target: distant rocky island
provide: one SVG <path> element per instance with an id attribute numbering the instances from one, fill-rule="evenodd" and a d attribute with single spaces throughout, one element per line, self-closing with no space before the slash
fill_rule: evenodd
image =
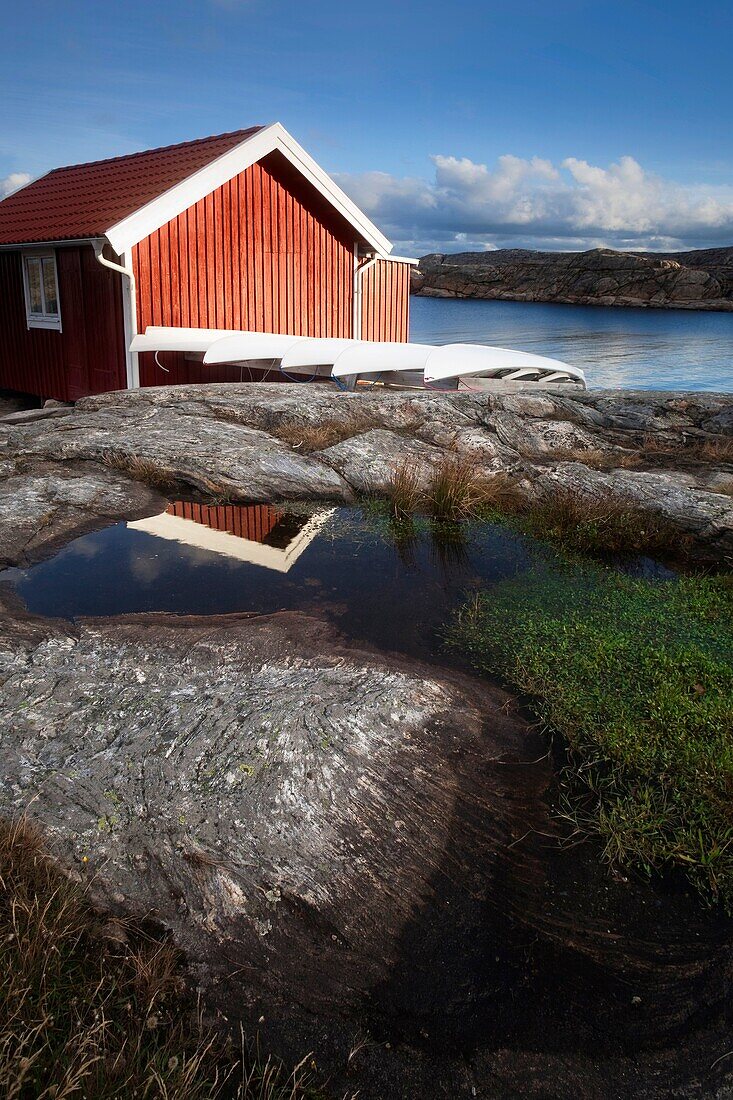
<path id="1" fill-rule="evenodd" d="M 549 252 L 515 249 L 424 256 L 412 273 L 412 292 L 423 296 L 453 298 L 473 298 L 591 305 L 733 311 L 733 247 L 671 253 L 622 252 L 609 249 L 595 249 L 583 252 Z"/>

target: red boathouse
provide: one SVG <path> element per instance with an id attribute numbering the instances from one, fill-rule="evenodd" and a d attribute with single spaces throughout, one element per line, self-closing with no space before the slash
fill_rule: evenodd
<path id="1" fill-rule="evenodd" d="M 279 123 L 102 161 L 56 169 L 0 201 L 0 386 L 62 401 L 109 390 L 185 382 L 240 380 L 238 366 L 205 367 L 195 355 L 166 352 L 163 371 L 152 354 L 131 352 L 131 340 L 149 325 L 284 333 L 296 335 L 398 341 L 408 340 L 409 260 L 391 255 L 391 244 Z"/>

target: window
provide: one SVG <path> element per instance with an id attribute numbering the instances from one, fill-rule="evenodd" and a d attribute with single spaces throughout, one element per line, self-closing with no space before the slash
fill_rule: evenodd
<path id="1" fill-rule="evenodd" d="M 61 323 L 56 262 L 55 253 L 28 252 L 23 254 L 23 271 L 27 321 L 28 328 L 44 328 L 61 330 Z"/>

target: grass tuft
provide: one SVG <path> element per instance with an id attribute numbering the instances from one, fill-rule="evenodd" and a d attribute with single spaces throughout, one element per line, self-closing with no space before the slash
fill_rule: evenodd
<path id="1" fill-rule="evenodd" d="M 270 433 L 293 448 L 305 453 L 317 452 L 328 448 L 371 429 L 375 426 L 373 420 L 362 413 L 354 413 L 347 419 L 342 421 L 326 420 L 316 423 L 305 423 L 294 421 L 279 423 L 267 429 Z"/>
<path id="2" fill-rule="evenodd" d="M 176 491 L 180 484 L 174 476 L 162 469 L 153 461 L 137 455 L 111 451 L 107 451 L 101 457 L 101 461 L 108 467 L 124 474 L 134 480 L 142 482 L 166 495 Z"/>
<path id="3" fill-rule="evenodd" d="M 531 499 L 521 483 L 504 471 L 490 475 L 474 467 L 468 456 L 445 456 L 429 470 L 416 459 L 408 458 L 395 467 L 385 493 L 392 518 L 403 523 L 422 510 L 438 522 L 455 523 L 465 520 L 480 519 L 511 522 L 523 532 L 535 538 L 555 543 L 568 553 L 600 558 L 642 554 L 666 560 L 688 561 L 694 548 L 694 539 L 661 513 L 643 507 L 623 496 L 610 494 L 602 499 L 580 494 L 560 485 L 550 487 L 540 499 Z"/>
<path id="4" fill-rule="evenodd" d="M 639 454 L 644 458 L 666 460 L 671 458 L 717 465 L 722 464 L 733 463 L 733 438 L 729 436 L 710 436 L 706 438 L 693 437 L 684 438 L 671 442 L 653 435 L 644 436 L 639 449 Z"/>
<path id="5" fill-rule="evenodd" d="M 394 468 L 386 491 L 392 517 L 402 523 L 420 511 L 427 512 L 435 521 L 449 523 L 495 514 L 514 512 L 524 505 L 507 474 L 486 475 L 485 471 L 477 470 L 469 457 L 450 455 L 440 459 L 426 475 L 426 467 L 415 459 L 407 458 Z"/>
<path id="6" fill-rule="evenodd" d="M 478 471 L 469 457 L 448 455 L 441 459 L 433 468 L 429 481 L 427 493 L 428 506 L 433 517 L 439 521 L 454 522 L 463 519 L 475 517 L 488 500 L 487 477 L 482 471 Z"/>
<path id="7" fill-rule="evenodd" d="M 635 468 L 643 463 L 643 456 L 637 451 L 624 450 L 620 448 L 612 450 L 572 448 L 557 448 L 549 456 L 553 463 L 570 462 L 577 462 L 594 469 L 604 471 L 622 468 Z"/>
<path id="8" fill-rule="evenodd" d="M 651 435 L 646 435 L 635 449 L 616 448 L 607 450 L 600 449 L 558 448 L 549 457 L 553 463 L 566 462 L 578 462 L 592 468 L 605 471 L 621 468 L 635 468 L 646 465 L 665 464 L 669 461 L 721 465 L 733 463 L 733 438 L 726 436 L 711 436 L 707 438 L 681 438 L 674 442 Z"/>
<path id="9" fill-rule="evenodd" d="M 669 521 L 660 515 L 641 508 L 619 497 L 610 497 L 600 500 L 580 496 L 567 489 L 559 487 L 544 499 L 532 506 L 521 519 L 521 526 L 533 536 L 555 542 L 567 551 L 593 556 L 611 556 L 631 554 L 682 558 L 690 551 L 689 540 Z"/>
<path id="10" fill-rule="evenodd" d="M 683 872 L 709 898 L 718 898 L 733 913 L 733 589 L 729 579 L 695 577 L 659 583 L 624 576 L 586 563 L 552 576 L 532 576 L 502 583 L 465 606 L 450 628 L 449 642 L 466 654 L 480 671 L 499 675 L 531 699 L 536 713 L 569 746 L 571 791 L 576 822 L 598 833 L 603 840 L 605 858 L 650 872 L 672 868 Z"/>
<path id="11" fill-rule="evenodd" d="M 425 496 L 423 485 L 423 472 L 420 463 L 413 459 L 405 459 L 393 469 L 387 488 L 387 494 L 392 518 L 399 522 L 406 522 L 418 511 L 424 506 Z"/>
<path id="12" fill-rule="evenodd" d="M 88 1100 L 132 1100 L 138 1098 L 177 1100 L 302 1100 L 315 1096 L 302 1065 L 291 1072 L 246 1044 L 235 1051 L 202 1025 L 200 1014 L 188 996 L 182 957 L 168 941 L 156 939 L 129 921 L 113 921 L 93 910 L 83 892 L 64 877 L 51 859 L 37 830 L 26 819 L 12 824 L 0 821 L 0 1095 L 11 1100 L 48 1100 L 75 1096 Z"/>

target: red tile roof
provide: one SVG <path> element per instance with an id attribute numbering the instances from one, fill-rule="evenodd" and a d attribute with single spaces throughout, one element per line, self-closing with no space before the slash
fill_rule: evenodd
<path id="1" fill-rule="evenodd" d="M 106 160 L 56 169 L 0 201 L 0 244 L 27 243 L 100 237 L 115 224 L 261 129 L 257 126 L 251 128 Z"/>

